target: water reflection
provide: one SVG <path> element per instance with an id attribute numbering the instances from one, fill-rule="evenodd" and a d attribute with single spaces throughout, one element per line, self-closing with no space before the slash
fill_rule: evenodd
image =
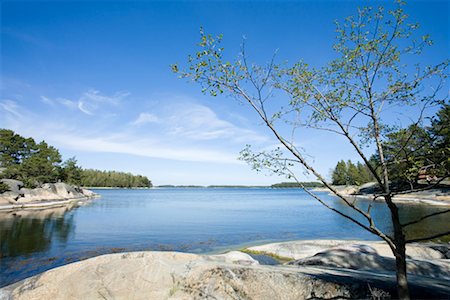
<path id="1" fill-rule="evenodd" d="M 75 207 L 73 206 L 69 207 L 64 207 L 34 211 L 26 211 L 4 212 L 0 213 L 0 257 L 13 257 L 47 251 L 50 249 L 53 238 L 59 242 L 66 243 L 70 236 L 74 230 L 73 214 L 66 213 Z"/>
<path id="2" fill-rule="evenodd" d="M 397 205 L 399 210 L 400 222 L 403 224 L 419 220 L 425 216 L 439 212 L 449 211 L 448 212 L 436 215 L 422 220 L 409 226 L 404 227 L 405 236 L 407 240 L 424 238 L 433 236 L 450 231 L 450 214 L 449 207 L 435 206 L 423 204 L 409 204 L 401 203 Z M 378 201 L 372 203 L 371 215 L 374 220 L 376 226 L 389 236 L 393 236 L 393 227 L 389 210 L 384 202 Z M 341 200 L 329 200 L 329 203 L 342 212 L 355 218 L 364 224 L 368 223 L 363 216 L 358 215 Z M 355 201 L 355 205 L 366 212 L 371 201 L 363 199 L 351 199 Z M 432 240 L 438 242 L 450 242 L 450 235 L 446 235 Z M 343 218 L 339 214 L 334 214 L 334 218 Z"/>

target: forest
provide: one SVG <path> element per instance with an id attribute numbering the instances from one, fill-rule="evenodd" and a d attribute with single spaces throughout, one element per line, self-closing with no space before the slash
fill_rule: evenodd
<path id="1" fill-rule="evenodd" d="M 130 173 L 111 171 L 105 171 L 89 169 L 84 169 L 79 166 L 75 157 L 63 161 L 59 150 L 43 141 L 38 143 L 32 138 L 26 138 L 9 129 L 0 129 L 0 178 L 7 179 L 14 179 L 22 181 L 25 187 L 32 188 L 38 187 L 44 183 L 65 182 L 72 185 L 91 187 L 122 187 L 120 188 L 152 187 L 152 183 L 147 177 L 140 175 L 134 175 Z M 0 190 L 4 190 L 7 187 L 1 186 Z"/>

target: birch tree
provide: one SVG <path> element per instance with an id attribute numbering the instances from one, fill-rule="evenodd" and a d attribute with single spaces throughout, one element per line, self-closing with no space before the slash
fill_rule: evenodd
<path id="1" fill-rule="evenodd" d="M 387 134 L 398 127 L 393 127 L 389 119 L 389 113 L 413 108 L 417 116 L 410 124 L 420 124 L 429 108 L 447 103 L 449 93 L 445 92 L 448 60 L 435 65 L 405 64 L 415 58 L 418 62 L 424 49 L 433 44 L 429 36 L 416 37 L 418 25 L 408 21 L 401 2 L 397 2 L 395 8 L 387 11 L 382 7 L 375 8 L 367 7 L 358 9 L 357 13 L 336 24 L 337 37 L 333 48 L 339 56 L 322 67 L 312 67 L 302 61 L 289 65 L 276 63 L 275 54 L 266 65 L 249 64 L 244 42 L 236 59 L 226 59 L 224 48 L 221 44 L 222 36 L 213 36 L 202 31 L 198 52 L 189 56 L 185 66 L 172 65 L 172 70 L 185 78 L 200 84 L 203 92 L 215 96 L 222 94 L 231 96 L 249 106 L 281 146 L 273 151 L 259 152 L 248 146 L 241 152 L 241 158 L 249 163 L 256 170 L 267 169 L 278 174 L 283 174 L 298 181 L 298 166 L 316 178 L 347 206 L 351 209 L 352 213 L 341 211 L 310 190 L 304 189 L 308 194 L 324 206 L 378 237 L 388 244 L 395 257 L 398 297 L 402 299 L 409 299 L 406 264 L 406 243 L 444 236 L 450 232 L 409 240 L 405 236 L 405 228 L 434 216 L 428 215 L 402 225 L 398 206 L 392 199 L 397 195 L 430 188 L 431 186 L 408 190 L 393 190 L 390 185 L 390 175 L 383 142 Z M 326 180 L 302 149 L 302 140 L 295 140 L 295 134 L 289 134 L 304 129 L 325 131 L 339 136 L 350 144 L 357 158 L 364 163 L 379 187 L 380 193 L 375 195 L 366 207 L 359 206 L 354 200 L 342 194 Z M 370 212 L 374 200 L 383 200 L 391 215 L 393 232 L 382 232 Z M 365 146 L 376 148 L 376 160 L 371 160 Z M 284 129 L 287 125 L 291 128 L 288 135 Z M 407 147 L 408 139 L 400 147 Z M 448 169 L 441 180 L 449 175 Z M 281 105 L 283 99 L 289 99 Z"/>

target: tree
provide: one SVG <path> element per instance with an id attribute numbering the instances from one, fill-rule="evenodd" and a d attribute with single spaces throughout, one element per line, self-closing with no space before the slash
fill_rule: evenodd
<path id="1" fill-rule="evenodd" d="M 405 65 L 405 56 L 409 62 L 432 42 L 427 35 L 416 41 L 413 34 L 419 25 L 407 22 L 402 2 L 397 2 L 396 8 L 386 12 L 383 7 L 359 9 L 357 15 L 348 17 L 342 24 L 337 23 L 337 41 L 333 47 L 339 56 L 323 68 L 314 68 L 301 61 L 291 66 L 275 64 L 275 55 L 267 65 L 248 64 L 244 42 L 238 58 L 234 60 L 226 59 L 224 49 L 221 45 L 222 35 L 214 36 L 201 32 L 200 51 L 188 57 L 187 68 L 172 65 L 172 70 L 180 75 L 200 84 L 203 92 L 215 96 L 222 94 L 229 95 L 249 105 L 267 128 L 280 143 L 280 147 L 272 151 L 254 152 L 249 145 L 241 153 L 241 158 L 249 163 L 257 170 L 265 169 L 297 180 L 297 166 L 303 167 L 305 171 L 313 175 L 352 210 L 354 214 L 348 214 L 332 206 L 311 191 L 304 190 L 326 207 L 387 242 L 395 257 L 398 297 L 402 299 L 409 299 L 406 266 L 405 243 L 432 238 L 424 236 L 410 241 L 405 238 L 405 227 L 433 216 L 429 215 L 407 224 L 401 224 L 398 207 L 393 200 L 393 196 L 411 191 L 393 191 L 390 187 L 390 169 L 386 161 L 384 141 L 392 126 L 388 112 L 403 111 L 411 107 L 420 108 L 420 119 L 428 106 L 446 102 L 448 95 L 442 91 L 447 74 L 448 61 L 433 66 Z M 325 180 L 301 149 L 301 142 L 295 140 L 294 131 L 300 128 L 322 130 L 339 135 L 350 144 L 361 161 L 366 165 L 382 192 L 373 198 L 382 198 L 390 211 L 393 232 L 381 232 L 371 214 L 371 202 L 366 209 L 348 199 Z M 370 158 L 364 150 L 363 145 L 375 146 L 377 165 L 372 165 Z M 279 124 L 285 124 L 292 127 L 288 135 Z M 288 102 L 278 109 L 272 109 L 287 97 Z M 280 95 L 285 95 L 276 101 L 271 101 Z M 432 84 L 434 89 L 424 89 Z"/>
<path id="2" fill-rule="evenodd" d="M 25 138 L 15 133 L 11 130 L 4 129 L 0 129 L 0 168 L 4 169 L 2 173 L 4 177 L 13 178 L 17 178 L 20 173 L 19 167 L 22 162 L 33 154 L 36 150 L 36 145 L 35 141 L 31 138 Z"/>
<path id="3" fill-rule="evenodd" d="M 432 118 L 431 123 L 431 128 L 429 129 L 429 133 L 433 141 L 433 150 L 434 148 L 432 159 L 438 176 L 445 177 L 448 173 L 450 169 L 450 104 L 444 103 L 441 107 L 436 116 Z"/>
<path id="4" fill-rule="evenodd" d="M 52 146 L 49 146 L 46 142 L 42 141 L 36 147 L 36 151 L 31 155 L 23 160 L 20 165 L 18 178 L 23 181 L 26 186 L 35 187 L 39 186 L 44 183 L 53 183 L 58 181 L 60 172 L 61 155 L 57 149 Z"/>
<path id="5" fill-rule="evenodd" d="M 391 181 L 393 182 L 395 188 L 403 189 L 405 184 L 412 189 L 414 188 L 421 167 L 432 164 L 431 158 L 432 148 L 432 141 L 426 130 L 417 124 L 413 124 L 407 128 L 392 132 L 386 135 L 386 139 L 383 144 L 385 152 L 385 158 L 389 172 Z"/>
<path id="6" fill-rule="evenodd" d="M 62 181 L 72 185 L 80 185 L 81 181 L 82 173 L 82 169 L 77 165 L 77 161 L 75 157 L 74 157 L 67 159 L 63 164 L 61 170 L 60 178 Z"/>
<path id="7" fill-rule="evenodd" d="M 373 176 L 371 176 L 369 169 L 365 165 L 358 161 L 356 166 L 358 170 L 358 180 L 359 184 L 362 184 L 370 182 L 374 180 Z"/>
<path id="8" fill-rule="evenodd" d="M 347 183 L 347 168 L 346 163 L 342 160 L 338 162 L 332 174 L 332 184 L 335 185 L 346 185 Z"/>
<path id="9" fill-rule="evenodd" d="M 359 172 L 355 164 L 352 163 L 351 160 L 348 160 L 347 165 L 347 185 L 360 185 Z"/>

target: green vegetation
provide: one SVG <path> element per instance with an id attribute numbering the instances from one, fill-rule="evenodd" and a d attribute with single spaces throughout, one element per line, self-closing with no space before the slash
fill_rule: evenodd
<path id="1" fill-rule="evenodd" d="M 47 182 L 55 182 L 59 180 L 61 175 L 61 155 L 57 149 L 49 145 L 44 141 L 37 143 L 31 138 L 25 138 L 13 132 L 12 130 L 0 129 L 0 167 L 4 168 L 2 175 L 3 178 L 17 179 L 23 181 L 26 187 L 35 187 Z"/>
<path id="2" fill-rule="evenodd" d="M 271 257 L 276 260 L 280 263 L 285 263 L 293 260 L 292 258 L 281 256 L 273 253 L 269 253 L 264 251 L 251 250 L 247 248 L 246 248 L 238 250 L 244 253 L 256 255 L 263 255 Z"/>
<path id="3" fill-rule="evenodd" d="M 60 181 L 70 184 L 94 187 L 124 187 L 128 188 L 137 187 L 152 187 L 151 181 L 147 177 L 128 173 L 111 171 L 85 170 L 79 167 L 75 158 L 70 158 L 63 162 L 60 154 L 58 150 L 44 141 L 37 143 L 31 138 L 25 138 L 15 133 L 11 130 L 4 129 L 0 129 L 0 165 L 2 178 L 14 179 L 22 181 L 26 187 L 37 187 L 45 183 L 52 183 Z M 0 192 L 4 191 L 5 187 L 1 184 Z"/>
<path id="4" fill-rule="evenodd" d="M 397 0 L 395 8 L 387 10 L 383 7 L 360 7 L 355 15 L 345 18 L 343 22 L 336 22 L 336 40 L 333 47 L 337 54 L 324 66 L 312 66 L 300 59 L 293 64 L 277 63 L 275 55 L 264 65 L 250 62 L 243 43 L 238 54 L 228 54 L 223 47 L 223 36 L 207 34 L 201 29 L 197 52 L 188 55 L 186 66 L 172 65 L 172 70 L 182 78 L 198 83 L 203 93 L 213 96 L 223 95 L 237 100 L 248 106 L 278 142 L 279 148 L 254 150 L 250 144 L 242 151 L 240 158 L 257 171 L 264 170 L 297 181 L 302 171 L 316 178 L 336 196 L 340 198 L 347 209 L 330 205 L 323 199 L 309 191 L 310 195 L 324 206 L 385 241 L 389 246 L 396 260 L 397 290 L 399 299 L 410 299 L 406 269 L 406 244 L 449 234 L 444 232 L 434 236 L 426 236 L 416 239 L 406 239 L 404 229 L 412 224 L 401 224 L 401 213 L 393 199 L 396 195 L 411 193 L 411 189 L 392 189 L 391 184 L 396 178 L 396 173 L 405 165 L 404 170 L 417 174 L 415 168 L 426 165 L 433 156 L 433 170 L 449 176 L 448 105 L 449 94 L 446 81 L 450 63 L 448 59 L 438 64 L 422 66 L 420 56 L 425 48 L 434 44 L 428 35 L 417 36 L 419 25 L 409 20 L 403 9 L 404 1 Z M 329 183 L 319 171 L 317 163 L 305 151 L 301 131 L 319 130 L 341 137 L 353 149 L 356 156 L 368 169 L 380 191 L 379 199 L 383 199 L 389 209 L 392 228 L 385 232 L 377 226 L 370 209 L 363 209 L 350 201 Z M 411 111 L 419 112 L 409 116 L 418 118 L 409 121 L 412 126 L 421 125 L 427 112 L 439 104 L 445 109 L 431 123 L 440 136 L 431 146 L 440 149 L 432 154 L 420 154 L 425 146 L 419 148 L 410 142 L 412 128 L 396 126 L 392 116 L 407 114 Z M 364 181 L 363 169 L 351 164 L 345 166 L 346 173 L 341 162 L 336 178 L 337 182 Z M 374 156 L 367 155 L 366 150 L 369 146 L 376 150 Z M 419 218 L 414 223 L 433 217 L 432 213 Z M 422 157 L 424 162 L 417 166 L 410 166 L 417 163 Z M 402 129 L 399 135 L 389 135 Z M 420 189 L 432 188 L 431 184 Z M 416 145 L 428 145 L 421 141 Z"/>
<path id="5" fill-rule="evenodd" d="M 318 182 L 283 182 L 281 183 L 274 184 L 270 187 L 275 188 L 303 188 L 301 187 L 310 188 L 322 187 L 324 186 L 322 183 Z"/>
<path id="6" fill-rule="evenodd" d="M 391 186 L 396 189 L 401 189 L 401 190 L 417 188 L 420 184 L 418 182 L 421 170 L 427 169 L 426 174 L 429 178 L 434 179 L 435 182 L 441 178 L 449 176 L 450 166 L 450 104 L 442 104 L 436 115 L 430 118 L 430 126 L 424 126 L 418 123 L 414 123 L 406 128 L 397 130 L 392 130 L 387 134 L 382 144 L 384 152 L 384 156 L 390 176 Z M 358 162 L 354 164 L 350 160 L 346 162 L 342 160 L 337 163 L 332 173 L 332 184 L 337 185 L 360 185 L 369 182 L 376 181 L 368 166 Z M 377 171 L 378 176 L 381 176 L 380 170 L 381 166 L 380 155 L 377 153 L 371 157 L 369 162 L 373 168 Z"/>
<path id="7" fill-rule="evenodd" d="M 87 169 L 81 171 L 81 176 L 80 185 L 88 187 L 109 187 L 132 188 L 145 188 L 152 187 L 152 183 L 147 177 L 140 175 L 134 175 L 130 173 L 111 171 L 103 171 L 97 170 Z"/>
<path id="8" fill-rule="evenodd" d="M 439 179 L 449 175 L 450 169 L 450 104 L 443 104 L 435 116 L 431 118 L 431 122 L 430 126 L 422 126 L 418 123 L 412 124 L 408 128 L 390 132 L 383 144 L 385 157 L 392 182 L 398 187 L 403 188 L 413 188 L 417 187 L 417 183 L 421 169 L 427 168 L 427 174 L 429 178 Z M 374 158 L 380 164 L 379 160 L 376 159 L 379 155 L 375 155 Z"/>
<path id="9" fill-rule="evenodd" d="M 0 193 L 5 193 L 3 192 L 9 191 L 9 186 L 5 184 L 2 182 L 0 182 Z"/>
<path id="10" fill-rule="evenodd" d="M 350 160 L 347 161 L 347 164 L 344 160 L 340 160 L 337 164 L 335 168 L 332 173 L 332 185 L 360 185 L 365 183 L 370 182 L 375 180 L 367 166 L 359 162 L 356 163 L 356 165 Z"/>

